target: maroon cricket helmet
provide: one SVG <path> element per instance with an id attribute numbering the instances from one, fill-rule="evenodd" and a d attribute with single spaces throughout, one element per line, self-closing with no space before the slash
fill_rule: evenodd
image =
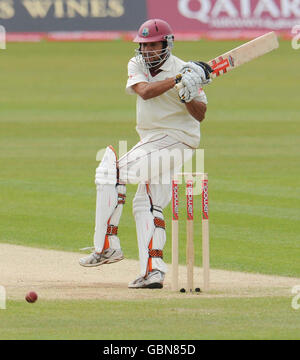
<path id="1" fill-rule="evenodd" d="M 138 32 L 137 36 L 134 38 L 133 42 L 140 43 L 144 43 L 164 41 L 170 41 L 174 39 L 173 31 L 172 30 L 170 26 L 166 21 L 159 19 L 150 19 L 142 24 L 139 29 Z"/>

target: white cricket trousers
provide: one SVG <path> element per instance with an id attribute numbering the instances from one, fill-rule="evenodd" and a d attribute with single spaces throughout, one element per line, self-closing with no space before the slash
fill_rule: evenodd
<path id="1" fill-rule="evenodd" d="M 191 160 L 194 150 L 189 146 L 165 134 L 159 134 L 146 137 L 139 142 L 118 161 L 120 183 L 129 184 L 138 183 L 138 188 L 133 201 L 133 212 L 136 223 L 137 238 L 139 251 L 140 269 L 140 275 L 145 276 L 151 271 L 156 269 L 166 273 L 167 267 L 163 260 L 163 250 L 166 240 L 165 224 L 163 214 L 163 209 L 169 204 L 172 194 L 172 189 L 171 182 L 174 174 L 180 172 L 184 162 Z"/>

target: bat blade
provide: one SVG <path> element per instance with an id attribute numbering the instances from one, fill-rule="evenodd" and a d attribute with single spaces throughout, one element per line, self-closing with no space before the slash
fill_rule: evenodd
<path id="1" fill-rule="evenodd" d="M 208 64 L 212 67 L 213 71 L 210 76 L 214 78 L 218 77 L 246 63 L 270 52 L 278 48 L 279 46 L 278 39 L 275 32 L 269 32 L 242 45 L 234 49 L 233 49 L 218 57 L 209 61 Z M 179 83 L 175 86 L 178 91 L 183 87 L 181 83 Z"/>
<path id="2" fill-rule="evenodd" d="M 266 34 L 250 41 L 208 62 L 208 63 L 214 70 L 210 77 L 214 78 L 226 73 L 240 66 L 272 51 L 278 48 L 279 46 L 278 40 L 276 35 L 273 31 Z"/>

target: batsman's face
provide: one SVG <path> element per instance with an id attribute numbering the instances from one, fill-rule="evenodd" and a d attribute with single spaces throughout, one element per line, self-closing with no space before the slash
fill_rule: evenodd
<path id="1" fill-rule="evenodd" d="M 162 51 L 163 47 L 163 43 L 161 42 L 152 42 L 148 43 L 141 43 L 141 47 L 140 49 L 145 62 L 148 64 L 154 64 L 161 61 Z"/>

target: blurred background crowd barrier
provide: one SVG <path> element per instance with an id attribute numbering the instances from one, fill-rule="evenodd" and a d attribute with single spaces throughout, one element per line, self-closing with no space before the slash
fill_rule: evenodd
<path id="1" fill-rule="evenodd" d="M 0 25 L 5 27 L 7 34 L 7 41 L 37 41 L 44 39 L 55 41 L 90 40 L 105 40 L 120 39 L 131 40 L 140 24 L 149 18 L 161 18 L 169 22 L 173 29 L 177 40 L 196 40 L 200 38 L 217 39 L 236 39 L 251 38 L 272 30 L 276 30 L 278 34 L 285 38 L 292 37 L 291 30 L 295 25 L 300 24 L 300 0 L 295 0 L 0 0 Z"/>

